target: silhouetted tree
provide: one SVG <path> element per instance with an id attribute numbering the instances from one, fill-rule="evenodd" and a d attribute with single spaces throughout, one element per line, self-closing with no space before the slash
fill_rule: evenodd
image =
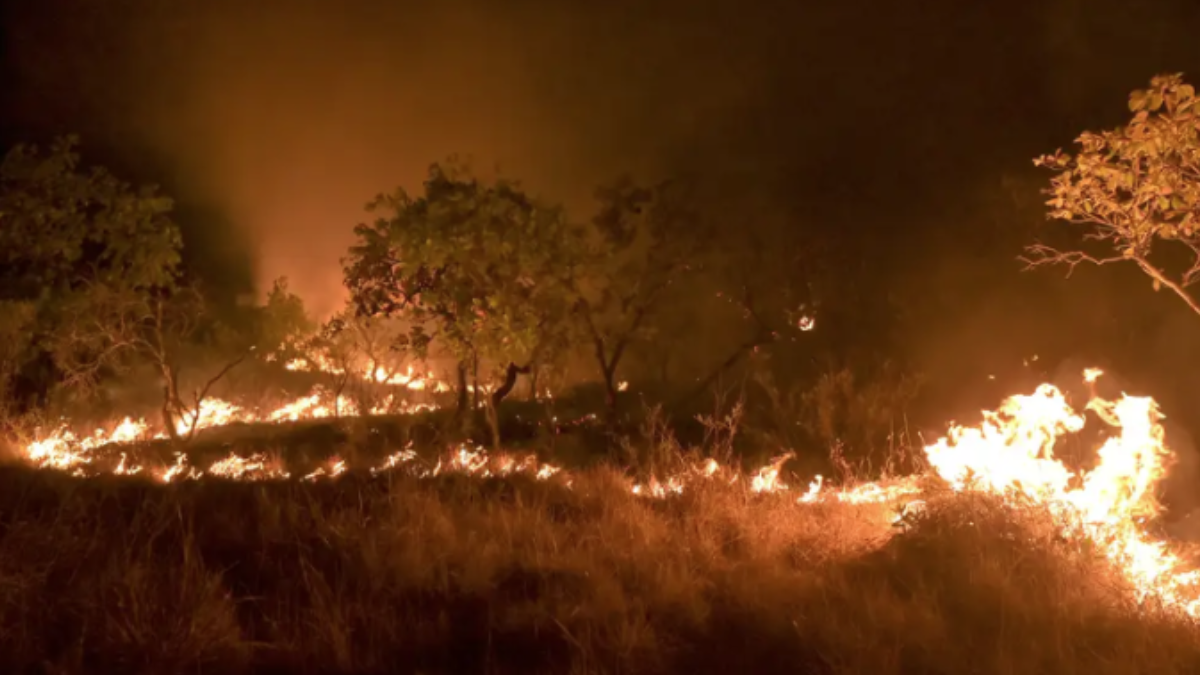
<path id="1" fill-rule="evenodd" d="M 299 342 L 316 330 L 316 324 L 308 315 L 301 298 L 289 290 L 288 279 L 283 276 L 274 281 L 263 305 L 250 308 L 248 325 L 248 329 L 252 332 L 254 345 L 262 354 L 270 354 L 286 360 L 300 355 L 294 351 Z"/>
<path id="2" fill-rule="evenodd" d="M 583 264 L 571 269 L 571 289 L 574 294 L 574 314 L 581 332 L 590 345 L 605 388 L 610 417 L 615 409 L 618 390 L 617 372 L 622 360 L 636 342 L 652 339 L 655 327 L 654 321 L 668 296 L 668 291 L 702 268 L 704 251 L 712 244 L 712 222 L 701 215 L 690 183 L 682 180 L 662 182 L 648 187 L 636 184 L 630 177 L 624 177 L 596 191 L 600 209 L 593 219 L 589 250 Z"/>

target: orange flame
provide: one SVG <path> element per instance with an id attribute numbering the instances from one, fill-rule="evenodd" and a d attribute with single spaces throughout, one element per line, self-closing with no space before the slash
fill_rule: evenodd
<path id="1" fill-rule="evenodd" d="M 1041 385 L 1033 394 L 1010 397 L 995 411 L 984 411 L 982 423 L 972 426 L 951 425 L 947 435 L 924 448 L 932 474 L 956 491 L 982 491 L 1050 511 L 1065 536 L 1090 538 L 1130 583 L 1138 601 L 1150 600 L 1200 619 L 1200 570 L 1188 570 L 1166 542 L 1153 539 L 1142 525 L 1161 511 L 1153 490 L 1164 475 L 1169 455 L 1156 403 L 1151 398 L 1124 396 L 1116 402 L 1093 398 L 1082 413 L 1074 410 L 1055 386 Z M 571 472 L 528 455 L 519 456 L 463 446 L 427 466 L 410 447 L 389 456 L 368 471 L 376 476 L 400 470 L 422 478 L 454 473 L 480 477 L 523 475 L 572 485 Z M 801 491 L 795 492 L 779 478 L 788 454 L 777 458 L 741 482 L 751 493 L 794 494 L 796 503 L 809 504 L 827 501 L 855 505 L 902 502 L 902 516 L 922 509 L 920 476 L 828 489 L 820 474 Z M 64 427 L 26 445 L 25 456 L 33 465 L 84 476 L 103 474 L 101 448 L 166 437 L 163 433 L 152 433 L 145 422 L 126 418 L 109 431 L 78 437 Z M 357 413 L 351 403 L 320 390 L 266 413 L 256 413 L 217 399 L 205 401 L 198 412 L 180 423 L 183 429 L 200 429 L 245 421 L 282 422 Z M 260 453 L 244 458 L 233 454 L 204 469 L 190 465 L 187 455 L 176 453 L 174 464 L 157 471 L 146 470 L 123 453 L 111 474 L 152 474 L 164 483 L 210 476 L 232 480 L 288 480 L 289 473 Z M 672 475 L 651 477 L 644 483 L 628 484 L 632 494 L 659 499 L 683 493 L 696 484 L 717 480 L 736 485 L 745 474 L 709 459 Z M 1065 435 L 1080 431 L 1087 422 L 1086 411 L 1119 431 L 1098 450 L 1098 463 L 1089 471 L 1073 471 L 1053 456 L 1054 444 Z M 337 458 L 301 478 L 309 481 L 335 478 L 349 470 L 345 461 Z M 1101 372 L 1089 368 L 1083 379 L 1093 384 Z M 411 384 L 411 370 L 395 381 Z"/>

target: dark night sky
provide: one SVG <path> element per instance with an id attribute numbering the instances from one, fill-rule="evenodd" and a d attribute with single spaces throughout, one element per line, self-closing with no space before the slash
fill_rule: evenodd
<path id="1" fill-rule="evenodd" d="M 585 210 L 592 185 L 626 169 L 652 175 L 687 167 L 746 201 L 769 204 L 786 226 L 830 232 L 829 264 L 848 271 L 863 304 L 896 298 L 895 347 L 930 373 L 944 400 L 995 373 L 1005 378 L 1030 353 L 1112 358 L 1138 380 L 1178 400 L 1190 391 L 1200 319 L 1183 314 L 1136 276 L 1106 269 L 1065 281 L 1057 271 L 1021 274 L 1014 258 L 1042 222 L 1032 156 L 1068 144 L 1081 130 L 1122 123 L 1127 93 L 1161 71 L 1200 75 L 1200 4 L 1192 0 L 1070 0 L 775 3 L 720 2 L 442 2 L 99 0 L 6 0 L 2 139 L 43 141 L 63 131 L 82 134 L 86 156 L 113 166 L 129 177 L 162 184 L 181 201 L 180 219 L 201 262 L 235 289 L 285 273 L 319 310 L 337 302 L 340 257 L 366 200 L 381 189 L 417 183 L 428 163 L 456 151 L 502 167 L 537 190 Z"/>

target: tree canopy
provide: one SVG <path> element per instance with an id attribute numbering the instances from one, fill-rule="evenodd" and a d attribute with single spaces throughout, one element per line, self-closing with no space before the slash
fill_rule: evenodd
<path id="1" fill-rule="evenodd" d="M 127 317 L 109 311 L 126 308 L 171 291 L 177 283 L 182 242 L 179 229 L 171 219 L 172 202 L 149 186 L 134 188 L 100 167 L 83 168 L 77 149 L 78 139 L 67 136 L 54 142 L 47 153 L 31 145 L 16 145 L 0 162 L 0 322 L 6 335 L 21 338 L 6 345 L 0 367 L 0 388 L 11 389 L 31 365 L 51 362 L 62 371 L 89 360 L 89 369 L 105 356 L 104 350 L 82 353 Z"/>
<path id="2" fill-rule="evenodd" d="M 565 342 L 571 308 L 570 280 L 584 253 L 582 231 L 568 222 L 561 208 L 539 202 L 525 193 L 517 183 L 501 179 L 490 183 L 473 176 L 463 165 L 452 163 L 431 165 L 421 196 L 413 197 L 402 189 L 378 197 L 367 208 L 379 218 L 356 228 L 358 239 L 346 262 L 346 281 L 358 310 L 369 315 L 402 313 L 413 324 L 404 346 L 423 357 L 434 340 L 460 362 L 462 377 L 479 362 L 489 363 L 506 372 L 495 393 L 506 394 L 518 372 L 524 372 L 537 361 L 549 358 Z"/>
<path id="3" fill-rule="evenodd" d="M 1034 163 L 1057 172 L 1048 191 L 1051 218 L 1063 220 L 1083 228 L 1077 247 L 1063 249 L 1039 243 L 1029 247 L 1025 260 L 1032 266 L 1054 263 L 1075 266 L 1083 262 L 1100 265 L 1123 261 L 1137 265 L 1151 279 L 1155 290 L 1165 287 L 1181 298 L 1191 309 L 1200 315 L 1200 305 L 1191 289 L 1200 278 L 1200 110 L 1194 87 L 1185 83 L 1180 73 L 1152 78 L 1149 88 L 1132 92 L 1128 101 L 1133 117 L 1124 127 L 1100 132 L 1085 132 L 1076 140 L 1080 150 L 1074 156 L 1060 151 L 1036 158 Z"/>
<path id="4" fill-rule="evenodd" d="M 173 202 L 152 187 L 134 188 L 100 167 L 82 169 L 74 136 L 56 140 L 47 154 L 30 145 L 15 146 L 0 162 L 0 278 L 0 294 L 7 300 L 36 300 L 45 295 L 84 291 L 90 283 L 138 289 L 172 286 L 180 260 L 181 235 L 170 217 Z"/>

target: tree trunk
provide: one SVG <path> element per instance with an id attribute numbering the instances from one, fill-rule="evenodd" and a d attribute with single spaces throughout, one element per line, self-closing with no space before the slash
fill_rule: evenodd
<path id="1" fill-rule="evenodd" d="M 182 439 L 176 426 L 177 416 L 181 411 L 182 407 L 179 400 L 177 384 L 173 370 L 170 366 L 164 364 L 159 366 L 163 377 L 163 399 L 161 411 L 163 423 L 167 434 L 175 444 L 180 444 Z"/>
<path id="2" fill-rule="evenodd" d="M 335 417 L 340 418 L 342 414 L 341 409 L 340 400 L 349 380 L 349 376 L 346 372 L 336 380 L 336 386 L 334 392 L 334 397 Z M 362 411 L 359 411 L 360 414 L 366 414 Z"/>
<path id="3" fill-rule="evenodd" d="M 176 428 L 174 416 L 171 409 L 171 399 L 169 389 L 164 384 L 164 394 L 163 403 L 161 409 L 162 423 L 166 431 L 172 442 L 176 444 L 180 443 L 180 438 Z"/>
<path id="4" fill-rule="evenodd" d="M 519 375 L 530 373 L 530 366 L 520 367 L 511 362 L 507 367 L 503 383 L 491 394 L 492 406 L 497 407 L 509 395 L 516 385 Z"/>
<path id="5" fill-rule="evenodd" d="M 473 411 L 478 409 L 480 401 L 479 370 L 479 362 L 477 354 L 473 354 L 472 359 L 472 381 L 473 385 L 472 390 L 472 395 Z"/>
<path id="6" fill-rule="evenodd" d="M 456 417 L 462 418 L 466 415 L 469 403 L 468 380 L 468 365 L 464 359 L 457 364 L 458 394 L 458 399 L 456 405 Z"/>
<path id="7" fill-rule="evenodd" d="M 602 372 L 604 377 L 605 393 L 606 415 L 610 426 L 615 424 L 617 409 L 617 390 L 615 382 L 615 367 L 604 367 Z"/>
<path id="8" fill-rule="evenodd" d="M 499 451 L 501 443 L 500 427 L 497 408 L 490 399 L 485 398 L 484 408 L 491 438 L 491 445 L 493 450 Z"/>

